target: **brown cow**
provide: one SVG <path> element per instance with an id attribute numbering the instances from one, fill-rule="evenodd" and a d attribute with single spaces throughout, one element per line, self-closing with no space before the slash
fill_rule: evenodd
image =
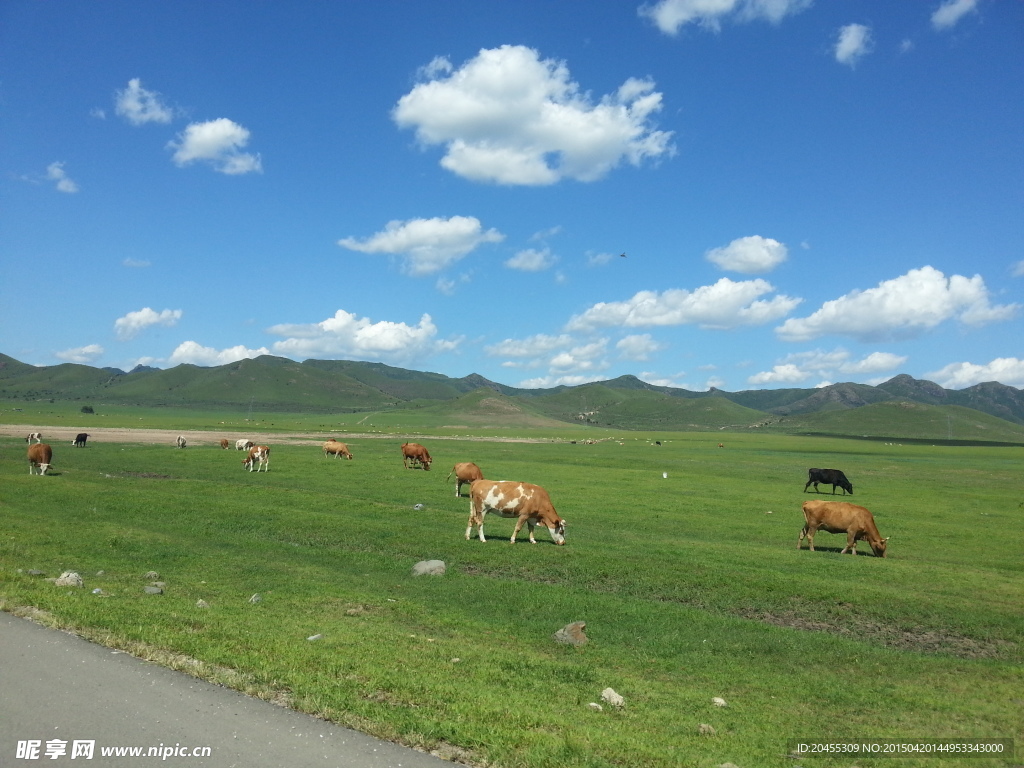
<path id="1" fill-rule="evenodd" d="M 545 489 L 535 485 L 511 481 L 491 481 L 483 479 L 472 482 L 470 491 L 471 511 L 465 539 L 470 540 L 473 526 L 478 526 L 479 541 L 484 541 L 483 522 L 488 511 L 494 511 L 504 517 L 518 517 L 511 539 L 513 543 L 524 523 L 528 525 L 530 543 L 535 543 L 534 528 L 538 522 L 548 528 L 552 538 L 557 545 L 564 545 L 566 521 L 558 516 Z"/>
<path id="2" fill-rule="evenodd" d="M 410 460 L 413 464 L 412 468 L 415 468 L 417 464 L 425 470 L 429 471 L 432 458 L 426 448 L 418 443 L 406 443 L 402 445 L 403 461 L 405 468 L 410 468 L 409 464 Z"/>
<path id="3" fill-rule="evenodd" d="M 814 534 L 820 529 L 832 533 L 847 533 L 847 544 L 840 554 L 850 551 L 853 555 L 857 554 L 857 540 L 867 540 L 875 556 L 885 558 L 888 538 L 882 539 L 870 511 L 863 507 L 847 502 L 811 500 L 803 503 L 802 508 L 806 522 L 799 536 L 797 548 L 800 549 L 804 536 L 808 539 L 810 550 L 814 551 Z"/>
<path id="4" fill-rule="evenodd" d="M 270 446 L 255 446 L 250 449 L 247 457 L 243 462 L 243 469 L 247 468 L 251 473 L 258 463 L 258 466 L 255 471 L 269 471 L 269 458 Z"/>
<path id="5" fill-rule="evenodd" d="M 456 497 L 461 497 L 461 487 L 465 484 L 470 484 L 475 481 L 483 479 L 483 475 L 481 469 L 473 462 L 456 463 L 446 479 L 446 483 L 451 477 L 453 473 L 456 477 L 456 489 L 455 493 Z"/>
<path id="6" fill-rule="evenodd" d="M 38 467 L 40 476 L 45 475 L 46 471 L 52 466 L 52 449 L 50 445 L 45 443 L 34 443 L 29 446 L 27 454 L 29 465 L 30 476 L 35 474 Z"/>
<path id="7" fill-rule="evenodd" d="M 229 440 L 225 439 L 221 439 L 219 442 L 220 447 L 225 450 L 229 450 L 230 444 Z"/>
<path id="8" fill-rule="evenodd" d="M 353 456 L 347 445 L 332 438 L 323 444 L 323 448 L 324 456 L 333 455 L 337 458 L 342 457 L 352 460 Z"/>

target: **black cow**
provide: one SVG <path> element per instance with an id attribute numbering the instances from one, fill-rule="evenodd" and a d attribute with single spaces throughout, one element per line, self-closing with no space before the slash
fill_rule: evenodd
<path id="1" fill-rule="evenodd" d="M 85 447 L 89 434 L 85 433 L 78 433 L 74 440 L 72 444 L 76 447 Z"/>
<path id="2" fill-rule="evenodd" d="M 835 495 L 837 486 L 844 490 L 844 496 L 848 492 L 851 496 L 853 493 L 853 486 L 841 470 L 833 469 L 826 469 L 812 468 L 808 470 L 808 480 L 803 491 L 806 492 L 808 487 L 813 484 L 815 493 L 819 492 L 818 483 L 831 484 L 833 488 L 832 494 Z"/>

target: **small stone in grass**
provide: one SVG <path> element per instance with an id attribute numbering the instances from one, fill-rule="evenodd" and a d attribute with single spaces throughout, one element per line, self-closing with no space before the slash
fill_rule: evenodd
<path id="1" fill-rule="evenodd" d="M 698 733 L 702 735 L 715 735 L 716 731 L 714 727 L 710 725 L 705 723 L 701 723 L 698 727 Z"/>
<path id="2" fill-rule="evenodd" d="M 727 707 L 727 702 L 723 698 L 717 697 L 713 697 L 712 702 L 715 706 L 720 707 Z"/>

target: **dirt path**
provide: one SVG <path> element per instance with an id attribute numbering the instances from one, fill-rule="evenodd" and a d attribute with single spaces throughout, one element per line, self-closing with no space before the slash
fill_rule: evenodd
<path id="1" fill-rule="evenodd" d="M 232 448 L 236 439 L 245 438 L 260 444 L 318 445 L 329 439 L 330 435 L 313 435 L 309 433 L 281 432 L 261 432 L 257 431 L 222 433 L 215 431 L 89 427 L 89 442 L 135 443 L 175 445 L 178 435 L 185 437 L 188 446 L 217 446 L 221 439 L 228 439 Z M 399 442 L 414 440 L 462 440 L 496 442 L 535 443 L 553 442 L 549 439 L 533 438 L 449 436 L 409 434 L 351 433 L 338 433 L 337 438 L 342 441 L 361 439 L 384 439 Z M 41 432 L 44 442 L 56 445 L 63 443 L 71 444 L 80 430 L 53 426 L 0 424 L 0 435 L 23 438 L 31 432 Z"/>

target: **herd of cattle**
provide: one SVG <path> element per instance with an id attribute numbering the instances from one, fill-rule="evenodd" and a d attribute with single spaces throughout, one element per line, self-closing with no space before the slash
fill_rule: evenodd
<path id="1" fill-rule="evenodd" d="M 564 546 L 566 521 L 558 515 L 546 489 L 526 482 L 485 480 L 479 466 L 472 462 L 454 464 L 446 480 L 456 477 L 455 495 L 460 498 L 463 485 L 470 485 L 470 514 L 465 536 L 468 541 L 475 526 L 480 541 L 486 541 L 483 530 L 484 517 L 490 512 L 517 519 L 510 541 L 514 542 L 523 526 L 528 526 L 529 541 L 535 544 L 534 529 L 539 524 L 547 528 L 555 544 Z M 840 553 L 857 555 L 857 541 L 866 540 L 876 557 L 885 557 L 888 539 L 881 537 L 870 510 L 848 502 L 811 500 L 801 504 L 805 523 L 798 537 L 797 548 L 807 539 L 810 550 L 814 552 L 814 536 L 818 530 L 847 534 L 847 544 Z M 52 466 L 53 448 L 42 441 L 42 433 L 34 432 L 26 437 L 30 475 L 44 475 Z M 837 487 L 852 495 L 854 487 L 841 470 L 810 468 L 804 490 L 805 494 L 811 485 L 817 493 L 819 484 L 832 485 L 832 495 Z M 270 447 L 243 438 L 234 442 L 235 449 L 248 451 L 242 469 L 268 472 Z M 404 443 L 401 447 L 404 468 L 429 470 L 433 460 L 428 450 L 419 443 Z M 352 460 L 354 456 L 347 445 L 332 438 L 322 445 L 323 455 Z M 79 433 L 71 444 L 84 448 L 89 434 Z M 176 448 L 186 448 L 187 442 L 183 435 L 176 438 Z M 226 450 L 232 446 L 228 439 L 220 439 L 219 446 Z"/>

